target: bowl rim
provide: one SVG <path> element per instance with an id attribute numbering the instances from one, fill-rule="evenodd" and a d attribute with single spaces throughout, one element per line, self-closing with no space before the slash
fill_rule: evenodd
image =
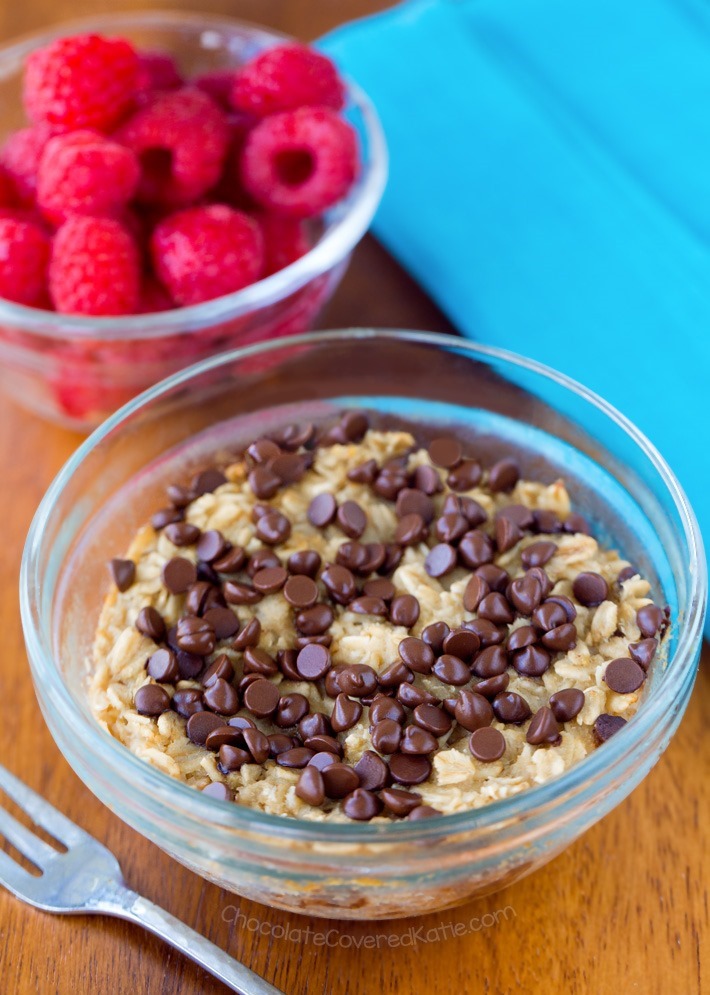
<path id="1" fill-rule="evenodd" d="M 707 570 L 699 525 L 681 485 L 659 451 L 633 423 L 608 402 L 572 378 L 541 363 L 500 348 L 473 343 L 453 335 L 401 329 L 354 328 L 306 333 L 247 346 L 195 363 L 148 389 L 113 414 L 80 445 L 51 483 L 32 520 L 23 552 L 20 575 L 20 605 L 22 622 L 33 678 L 49 691 L 65 723 L 70 715 L 73 735 L 81 735 L 91 744 L 92 756 L 143 791 L 149 791 L 186 817 L 199 820 L 204 833 L 227 829 L 266 833 L 277 838 L 326 843 L 386 844 L 490 828 L 522 819 L 573 799 L 605 776 L 618 779 L 625 771 L 623 762 L 631 759 L 677 705 L 684 707 L 695 677 L 707 595 Z M 211 799 L 138 757 L 97 723 L 68 689 L 52 653 L 51 634 L 38 628 L 36 619 L 47 621 L 38 607 L 41 601 L 39 571 L 43 532 L 56 504 L 75 471 L 108 436 L 139 411 L 196 377 L 253 356 L 302 345 L 335 343 L 344 340 L 384 339 L 458 350 L 472 358 L 500 362 L 543 376 L 591 404 L 624 431 L 649 460 L 669 492 L 682 526 L 683 538 L 689 550 L 687 607 L 678 627 L 677 645 L 660 681 L 639 710 L 603 749 L 598 749 L 557 777 L 507 798 L 473 809 L 426 820 L 383 824 L 325 823 L 269 814 L 246 806 Z"/>
<path id="2" fill-rule="evenodd" d="M 303 256 L 277 272 L 240 290 L 203 303 L 151 314 L 108 317 L 61 314 L 0 299 L 0 321 L 11 323 L 21 332 L 61 340 L 93 339 L 139 341 L 163 336 L 185 334 L 251 313 L 289 296 L 331 268 L 350 253 L 368 229 L 382 198 L 388 175 L 388 154 L 384 131 L 374 106 L 364 91 L 346 74 L 341 74 L 347 87 L 348 103 L 361 116 L 369 158 L 361 163 L 360 175 L 345 197 L 331 208 L 334 218 L 316 244 Z M 208 31 L 242 29 L 266 45 L 294 38 L 269 28 L 233 17 L 167 10 L 149 10 L 109 14 L 65 21 L 48 29 L 26 35 L 0 47 L 0 79 L 6 62 L 20 62 L 34 49 L 66 34 L 91 31 L 104 32 L 130 28 L 158 27 L 167 31 L 180 26 Z"/>

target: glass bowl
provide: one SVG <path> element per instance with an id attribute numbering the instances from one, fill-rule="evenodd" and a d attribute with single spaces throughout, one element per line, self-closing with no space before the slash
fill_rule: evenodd
<path id="1" fill-rule="evenodd" d="M 268 905 L 325 917 L 374 919 L 419 914 L 454 905 L 512 882 L 548 861 L 626 797 L 655 764 L 681 719 L 693 685 L 701 640 L 707 581 L 701 541 L 695 517 L 670 468 L 644 436 L 606 402 L 561 374 L 515 355 L 436 334 L 353 330 L 306 335 L 249 347 L 205 361 L 157 385 L 114 415 L 77 450 L 49 489 L 30 528 L 21 571 L 22 619 L 38 701 L 58 746 L 86 786 L 117 815 L 189 868 L 232 891 Z M 362 406 L 428 426 L 452 421 L 473 431 L 481 445 L 494 437 L 520 458 L 523 470 L 547 480 L 565 476 L 574 505 L 652 581 L 655 601 L 670 606 L 673 620 L 665 665 L 654 668 L 639 712 L 607 743 L 558 778 L 482 809 L 422 821 L 385 824 L 321 824 L 279 817 L 211 799 L 139 760 L 95 722 L 85 694 L 86 664 L 101 603 L 109 587 L 107 558 L 122 554 L 134 529 L 163 503 L 165 483 L 179 479 L 250 437 L 297 418 L 315 420 L 346 406 Z"/>
<path id="2" fill-rule="evenodd" d="M 334 292 L 346 268 L 352 250 L 368 228 L 386 183 L 387 157 L 383 134 L 375 111 L 363 92 L 349 83 L 347 117 L 359 134 L 361 174 L 347 196 L 326 214 L 316 245 L 295 263 L 245 289 L 199 305 L 151 314 L 114 318 L 74 317 L 30 308 L 0 300 L 0 385 L 20 403 L 61 424 L 86 431 L 130 398 L 175 371 L 208 356 L 257 341 L 312 329 L 319 312 Z M 30 52 L 65 34 L 91 31 L 127 37 L 142 49 L 168 51 L 187 75 L 234 67 L 285 36 L 232 19 L 207 15 L 157 11 L 103 16 L 61 25 L 0 49 L 0 141 L 11 131 L 25 125 L 21 101 L 21 78 L 23 63 Z"/>

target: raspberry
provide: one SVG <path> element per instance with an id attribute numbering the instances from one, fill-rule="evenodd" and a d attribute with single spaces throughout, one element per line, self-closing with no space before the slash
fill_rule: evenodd
<path id="1" fill-rule="evenodd" d="M 169 54 L 158 51 L 145 51 L 138 53 L 139 68 L 137 88 L 139 92 L 159 90 L 173 90 L 182 86 L 183 80 L 175 61 Z"/>
<path id="2" fill-rule="evenodd" d="M 13 207 L 16 203 L 16 195 L 14 183 L 9 173 L 0 164 L 0 207 Z"/>
<path id="3" fill-rule="evenodd" d="M 229 140 L 229 131 L 224 115 L 207 95 L 195 89 L 184 89 L 176 92 L 160 93 L 126 122 L 116 137 L 140 158 L 142 173 L 138 194 L 142 201 L 179 206 L 189 203 L 204 195 L 219 179 Z"/>
<path id="4" fill-rule="evenodd" d="M 328 58 L 308 47 L 297 43 L 274 46 L 258 55 L 237 72 L 232 93 L 232 104 L 237 109 L 249 112 L 261 117 L 278 112 L 305 106 L 325 106 L 337 111 L 344 106 L 344 88 L 334 65 Z"/>
<path id="5" fill-rule="evenodd" d="M 143 282 L 138 309 L 138 313 L 145 314 L 169 310 L 174 308 L 173 302 L 165 288 L 156 280 L 151 277 L 147 277 Z"/>
<path id="6" fill-rule="evenodd" d="M 63 37 L 30 54 L 26 64 L 23 95 L 26 112 L 33 122 L 45 121 L 64 130 L 80 128 L 94 128 L 107 132 L 115 127 L 129 108 L 137 92 L 139 79 L 139 65 L 137 53 L 128 41 L 121 39 L 108 39 L 95 34 Z"/>
<path id="7" fill-rule="evenodd" d="M 100 219 L 76 216 L 68 219 L 55 235 L 49 270 L 49 287 L 54 304 L 58 312 L 103 316 L 136 313 L 139 297 L 140 268 L 138 251 L 131 237 L 122 225 L 113 219 Z"/>
<path id="8" fill-rule="evenodd" d="M 47 306 L 47 270 L 50 254 L 50 240 L 40 227 L 30 222 L 5 217 L 0 219 L 0 296 L 11 301 L 30 306 Z"/>
<path id="9" fill-rule="evenodd" d="M 192 84 L 207 95 L 220 107 L 226 111 L 231 110 L 231 98 L 235 77 L 235 71 L 227 69 L 209 71 L 194 78 Z"/>
<path id="10" fill-rule="evenodd" d="M 246 190 L 263 206 L 273 212 L 293 217 L 309 217 L 320 213 L 343 197 L 356 177 L 358 161 L 355 132 L 347 123 L 327 108 L 300 108 L 296 110 L 274 115 L 261 121 L 248 135 L 242 155 L 241 176 Z"/>
<path id="11" fill-rule="evenodd" d="M 152 237 L 151 246 L 155 272 L 178 304 L 185 306 L 197 304 L 238 290 L 259 279 L 263 266 L 263 240 L 258 224 L 246 215 L 222 204 L 188 209 L 170 216 L 157 225 Z"/>
<path id="12" fill-rule="evenodd" d="M 38 175 L 37 202 L 44 215 L 55 224 L 59 224 L 71 215 L 86 215 L 96 217 L 115 217 L 121 213 L 136 190 L 140 174 L 137 158 L 129 149 L 93 132 L 82 130 L 52 138 L 47 145 L 41 160 Z"/>
<path id="13" fill-rule="evenodd" d="M 310 246 L 304 223 L 297 219 L 285 218 L 270 214 L 263 214 L 258 217 L 264 239 L 265 259 L 264 276 L 270 275 L 284 268 L 306 254 L 309 250 Z"/>
<path id="14" fill-rule="evenodd" d="M 43 123 L 34 126 L 21 129 L 9 135 L 4 145 L 0 159 L 5 169 L 14 182 L 17 193 L 24 203 L 31 203 L 36 196 L 37 178 L 40 159 L 49 140 L 57 132 L 50 126 Z"/>

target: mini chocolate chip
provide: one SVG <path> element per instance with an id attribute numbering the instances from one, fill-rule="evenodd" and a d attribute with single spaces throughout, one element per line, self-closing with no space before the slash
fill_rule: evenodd
<path id="1" fill-rule="evenodd" d="M 202 676 L 202 683 L 204 687 L 208 687 L 216 680 L 220 678 L 228 682 L 232 681 L 234 677 L 234 669 L 230 660 L 226 654 L 220 654 L 210 665 Z"/>
<path id="2" fill-rule="evenodd" d="M 348 606 L 348 610 L 359 614 L 379 616 L 388 616 L 388 608 L 386 604 L 382 599 L 373 597 L 362 596 L 352 600 Z"/>
<path id="3" fill-rule="evenodd" d="M 316 604 L 298 612 L 295 619 L 295 625 L 299 632 L 306 636 L 319 635 L 323 633 L 332 625 L 334 618 L 333 610 L 329 605 L 323 604 Z"/>
<path id="4" fill-rule="evenodd" d="M 587 519 L 580 514 L 576 513 L 571 513 L 564 523 L 563 528 L 565 532 L 573 534 L 581 533 L 582 534 L 591 535 L 591 529 Z"/>
<path id="5" fill-rule="evenodd" d="M 327 648 L 317 644 L 310 644 L 301 649 L 297 658 L 296 667 L 303 679 L 312 681 L 317 680 L 325 676 L 331 666 L 331 657 Z"/>
<path id="6" fill-rule="evenodd" d="M 359 787 L 359 777 L 353 768 L 338 762 L 326 766 L 321 772 L 325 789 L 325 793 L 328 798 L 336 800 L 343 798 Z"/>
<path id="7" fill-rule="evenodd" d="M 400 784 L 409 785 L 422 783 L 428 779 L 431 773 L 431 762 L 427 756 L 395 753 L 390 758 L 389 768 L 392 779 Z"/>
<path id="8" fill-rule="evenodd" d="M 175 683 L 179 678 L 179 670 L 175 654 L 172 650 L 165 648 L 161 648 L 152 654 L 148 659 L 146 666 L 147 673 L 156 681 L 167 683 Z"/>
<path id="9" fill-rule="evenodd" d="M 559 691 L 551 695 L 549 701 L 549 706 L 558 722 L 562 723 L 570 721 L 577 716 L 582 709 L 585 703 L 585 698 L 584 694 L 581 690 L 573 688 L 567 688 Z"/>
<path id="10" fill-rule="evenodd" d="M 598 605 L 608 598 L 608 587 L 607 583 L 603 577 L 597 573 L 593 572 L 581 572 L 575 579 L 573 583 L 573 593 L 578 602 L 587 607 L 593 607 Z"/>
<path id="11" fill-rule="evenodd" d="M 506 744 L 505 738 L 501 732 L 493 727 L 489 726 L 473 730 L 469 739 L 469 750 L 476 759 L 483 763 L 493 762 L 501 758 L 505 752 Z"/>
<path id="12" fill-rule="evenodd" d="M 542 584 L 536 576 L 528 573 L 512 581 L 508 588 L 508 598 L 515 609 L 523 616 L 530 616 L 536 611 L 544 595 Z"/>
<path id="13" fill-rule="evenodd" d="M 525 676 L 534 677 L 542 676 L 549 668 L 551 661 L 551 655 L 547 650 L 540 646 L 532 644 L 525 647 L 513 653 L 513 666 L 518 673 Z"/>
<path id="14" fill-rule="evenodd" d="M 429 703 L 425 703 L 415 707 L 413 714 L 413 721 L 419 726 L 437 738 L 444 736 L 450 731 L 452 723 L 450 718 L 441 708 Z"/>
<path id="15" fill-rule="evenodd" d="M 336 515 L 337 521 L 342 531 L 352 539 L 357 539 L 362 535 L 366 528 L 367 524 L 367 515 L 359 504 L 352 500 L 348 500 L 338 507 Z"/>
<path id="16" fill-rule="evenodd" d="M 108 565 L 115 585 L 120 592 L 124 592 L 130 588 L 134 582 L 135 578 L 135 562 L 129 559 L 113 558 Z"/>
<path id="17" fill-rule="evenodd" d="M 309 763 L 309 766 L 313 766 L 320 771 L 326 767 L 333 763 L 339 762 L 340 757 L 337 754 L 326 751 L 315 752 Z M 314 748 L 311 744 L 309 748 Z"/>
<path id="18" fill-rule="evenodd" d="M 507 689 L 510 679 L 508 673 L 503 673 L 478 682 L 473 689 L 477 693 L 485 697 L 490 700 L 494 699 L 498 694 L 503 692 Z"/>
<path id="19" fill-rule="evenodd" d="M 218 739 L 220 736 L 220 729 L 218 729 L 208 736 L 207 745 L 212 741 L 219 750 L 218 767 L 221 772 L 225 774 L 239 770 L 246 763 L 252 762 L 252 758 L 248 752 L 233 743 L 218 744 Z"/>
<path id="20" fill-rule="evenodd" d="M 251 443 L 246 450 L 246 455 L 252 463 L 256 465 L 268 463 L 271 460 L 280 455 L 281 451 L 280 446 L 270 439 L 262 438 Z"/>
<path id="21" fill-rule="evenodd" d="M 416 725 L 411 725 L 406 728 L 400 745 L 400 752 L 410 755 L 428 755 L 432 753 L 437 749 L 438 745 L 437 739 L 428 731 Z"/>
<path id="22" fill-rule="evenodd" d="M 497 624 L 506 624 L 513 621 L 514 615 L 508 602 L 504 595 L 497 592 L 492 592 L 483 598 L 478 609 L 478 616 L 489 620 Z"/>
<path id="23" fill-rule="evenodd" d="M 192 480 L 190 486 L 191 492 L 197 497 L 207 493 L 211 493 L 228 481 L 223 472 L 216 468 L 212 467 L 205 470 L 197 474 Z"/>
<path id="24" fill-rule="evenodd" d="M 441 654 L 445 638 L 449 635 L 450 629 L 447 623 L 442 621 L 438 621 L 430 624 L 422 630 L 421 637 L 424 642 L 431 647 L 435 654 Z"/>
<path id="25" fill-rule="evenodd" d="M 346 541 L 340 545 L 336 554 L 336 563 L 355 573 L 370 573 L 369 568 L 370 556 L 366 545 L 360 543 L 355 541 Z"/>
<path id="26" fill-rule="evenodd" d="M 475 569 L 474 575 L 484 580 L 491 589 L 501 593 L 505 593 L 510 582 L 510 578 L 507 572 L 502 568 L 492 563 L 486 563 Z"/>
<path id="27" fill-rule="evenodd" d="M 575 626 L 570 623 L 566 623 L 546 632 L 541 636 L 541 641 L 546 648 L 560 652 L 567 652 L 571 650 L 576 646 L 577 638 L 577 634 Z"/>
<path id="28" fill-rule="evenodd" d="M 538 632 L 531 626 L 524 625 L 512 630 L 507 641 L 507 651 L 511 653 L 534 644 L 538 639 Z"/>
<path id="29" fill-rule="evenodd" d="M 536 608 L 532 615 L 532 621 L 535 627 L 544 632 L 550 631 L 560 626 L 568 623 L 567 614 L 564 609 L 564 607 L 555 601 L 548 600 Z"/>
<path id="30" fill-rule="evenodd" d="M 421 807 L 422 801 L 421 797 L 418 793 L 405 791 L 401 789 L 388 787 L 381 790 L 380 796 L 385 805 L 386 809 L 394 815 L 400 817 L 405 817 L 418 807 Z"/>
<path id="31" fill-rule="evenodd" d="M 375 693 L 378 685 L 378 677 L 375 671 L 369 665 L 359 664 L 351 664 L 343 667 L 338 674 L 338 680 L 339 690 L 354 697 L 362 698 Z"/>
<path id="32" fill-rule="evenodd" d="M 607 713 L 602 713 L 595 721 L 591 731 L 598 746 L 607 741 L 626 724 L 626 720 L 619 716 L 612 715 Z"/>
<path id="33" fill-rule="evenodd" d="M 227 746 L 238 747 L 242 740 L 241 731 L 229 725 L 225 724 L 218 727 L 209 733 L 205 742 L 205 747 L 210 750 L 216 751 L 220 750 L 222 746 Z M 247 753 L 243 762 L 251 759 Z"/>
<path id="34" fill-rule="evenodd" d="M 420 805 L 413 809 L 407 817 L 407 821 L 415 821 L 439 816 L 443 814 L 441 811 L 431 806 L 425 805 Z"/>
<path id="35" fill-rule="evenodd" d="M 448 436 L 435 438 L 428 446 L 428 454 L 430 459 L 434 465 L 447 469 L 451 469 L 459 464 L 462 458 L 463 454 L 462 446 L 458 439 Z"/>
<path id="36" fill-rule="evenodd" d="M 204 665 L 204 661 L 203 657 L 179 649 L 175 652 L 181 679 L 186 680 L 196 679 L 203 669 Z"/>
<path id="37" fill-rule="evenodd" d="M 276 430 L 269 432 L 268 437 L 270 439 L 282 448 L 291 451 L 296 451 L 302 446 L 307 446 L 313 439 L 315 432 L 315 428 L 312 423 L 306 423 L 301 424 L 291 423 L 286 425 Z"/>
<path id="38" fill-rule="evenodd" d="M 375 480 L 378 474 L 379 470 L 377 463 L 374 459 L 370 459 L 352 468 L 347 473 L 347 478 L 353 482 L 365 484 L 372 484 Z"/>
<path id="39" fill-rule="evenodd" d="M 567 622 L 572 622 L 576 619 L 577 613 L 576 608 L 571 600 L 565 596 L 555 594 L 547 597 L 547 602 L 556 604 L 563 608 L 566 614 L 566 618 Z"/>
<path id="40" fill-rule="evenodd" d="M 209 733 L 225 724 L 222 717 L 211 712 L 207 711 L 197 711 L 188 718 L 186 729 L 187 735 L 191 742 L 200 746 L 204 746 Z"/>
<path id="41" fill-rule="evenodd" d="M 271 498 L 276 494 L 280 487 L 282 482 L 278 475 L 268 465 L 258 465 L 251 470 L 248 475 L 248 482 L 251 489 L 255 496 L 261 500 L 267 500 Z"/>
<path id="42" fill-rule="evenodd" d="M 488 700 L 475 691 L 465 690 L 458 696 L 454 710 L 454 716 L 456 720 L 465 730 L 472 731 L 484 727 L 489 726 L 493 719 L 494 712 Z"/>
<path id="43" fill-rule="evenodd" d="M 333 736 L 323 734 L 308 737 L 303 744 L 317 753 L 320 752 L 327 752 L 335 755 L 337 759 L 341 758 L 343 753 L 343 748 L 339 741 Z"/>
<path id="44" fill-rule="evenodd" d="M 228 639 L 235 635 L 239 630 L 239 620 L 237 616 L 231 609 L 221 606 L 216 606 L 204 612 L 203 618 L 214 630 L 216 639 L 220 641 Z"/>
<path id="45" fill-rule="evenodd" d="M 392 624 L 410 629 L 415 625 L 419 617 L 420 611 L 420 606 L 417 598 L 409 594 L 395 596 L 390 605 L 390 619 Z"/>
<path id="46" fill-rule="evenodd" d="M 248 727 L 241 731 L 244 743 L 251 757 L 255 763 L 263 764 L 268 758 L 270 753 L 269 741 L 266 735 L 256 728 Z"/>
<path id="47" fill-rule="evenodd" d="M 177 624 L 176 639 L 179 648 L 189 653 L 199 656 L 209 655 L 215 648 L 215 632 L 209 622 L 194 616 L 188 616 L 179 619 Z"/>
<path id="48" fill-rule="evenodd" d="M 204 710 L 204 706 L 202 702 L 202 694 L 199 690 L 190 688 L 175 691 L 171 703 L 174 710 L 180 715 L 185 718 L 189 718 L 192 714 Z"/>
<path id="49" fill-rule="evenodd" d="M 377 568 L 377 573 L 382 576 L 390 576 L 398 566 L 401 561 L 403 554 L 403 548 L 394 543 L 385 544 L 385 558 L 381 566 Z"/>
<path id="50" fill-rule="evenodd" d="M 311 577 L 301 574 L 297 574 L 288 578 L 285 583 L 284 590 L 284 596 L 288 603 L 298 609 L 304 609 L 312 607 L 316 602 L 318 598 L 318 587 L 315 581 Z"/>
<path id="51" fill-rule="evenodd" d="M 301 769 L 307 767 L 315 752 L 305 747 L 298 746 L 285 751 L 279 754 L 276 758 L 276 762 L 278 766 L 294 769 Z"/>
<path id="52" fill-rule="evenodd" d="M 480 603 L 490 592 L 490 587 L 483 578 L 473 575 L 468 582 L 463 595 L 463 605 L 465 610 L 469 612 L 476 612 Z"/>
<path id="53" fill-rule="evenodd" d="M 439 700 L 436 696 L 422 688 L 417 687 L 412 684 L 404 683 L 397 688 L 397 699 L 405 706 L 413 709 L 423 703 L 438 704 Z"/>
<path id="54" fill-rule="evenodd" d="M 353 727 L 358 721 L 362 713 L 363 707 L 361 703 L 348 697 L 345 693 L 340 693 L 336 698 L 330 720 L 333 730 L 337 733 L 343 732 Z"/>
<path id="55" fill-rule="evenodd" d="M 369 791 L 379 790 L 387 786 L 389 782 L 389 770 L 387 764 L 373 750 L 365 750 L 359 760 L 354 766 L 354 770 L 358 774 L 360 781 L 360 787 Z"/>
<path id="56" fill-rule="evenodd" d="M 448 632 L 443 641 L 442 648 L 443 653 L 455 656 L 466 662 L 470 662 L 473 657 L 478 651 L 480 647 L 480 640 L 476 633 L 466 628 L 462 627 Z"/>
<path id="57" fill-rule="evenodd" d="M 174 484 L 170 484 L 166 489 L 167 496 L 171 504 L 178 509 L 183 509 L 189 505 L 194 499 L 195 495 L 188 489 L 180 485 Z"/>
<path id="58" fill-rule="evenodd" d="M 432 577 L 437 578 L 444 576 L 449 573 L 456 567 L 457 561 L 457 553 L 455 548 L 449 544 L 445 543 L 441 543 L 434 546 L 427 555 L 424 564 L 426 572 Z"/>
<path id="59" fill-rule="evenodd" d="M 325 789 L 321 771 L 314 766 L 308 765 L 303 769 L 295 789 L 296 795 L 303 801 L 312 806 L 321 806 L 325 799 Z"/>
<path id="60" fill-rule="evenodd" d="M 526 735 L 526 741 L 532 745 L 555 744 L 559 741 L 560 735 L 559 725 L 550 707 L 544 705 L 534 714 L 530 722 Z"/>
<path id="61" fill-rule="evenodd" d="M 378 682 L 381 687 L 386 688 L 393 688 L 398 686 L 403 683 L 411 683 L 414 679 L 413 673 L 403 662 L 398 660 L 382 671 L 378 675 Z"/>
<path id="62" fill-rule="evenodd" d="M 153 514 L 151 518 L 151 525 L 155 531 L 160 531 L 170 524 L 182 521 L 184 518 L 184 513 L 182 509 L 171 507 L 162 509 Z"/>
<path id="63" fill-rule="evenodd" d="M 504 649 L 498 645 L 494 645 L 485 648 L 476 656 L 473 665 L 473 672 L 477 677 L 484 678 L 489 678 L 502 674 L 506 671 L 508 664 L 508 658 Z"/>
<path id="64" fill-rule="evenodd" d="M 547 541 L 538 541 L 526 547 L 521 554 L 521 561 L 523 566 L 526 570 L 535 567 L 542 567 L 550 561 L 557 551 L 557 547 L 555 543 Z"/>
<path id="65" fill-rule="evenodd" d="M 611 690 L 617 693 L 624 694 L 631 693 L 639 689 L 645 680 L 646 674 L 642 667 L 631 658 L 619 658 L 612 661 L 607 665 L 604 675 L 604 680 Z"/>
<path id="66" fill-rule="evenodd" d="M 249 584 L 235 581 L 227 581 L 223 587 L 223 593 L 226 600 L 229 604 L 244 605 L 257 603 L 262 599 L 262 595 Z"/>
<path id="67" fill-rule="evenodd" d="M 170 593 L 175 594 L 185 593 L 191 585 L 197 581 L 197 572 L 195 564 L 183 557 L 174 557 L 166 562 L 162 571 L 163 583 Z"/>
<path id="68" fill-rule="evenodd" d="M 310 523 L 317 528 L 324 528 L 334 520 L 337 509 L 337 503 L 335 498 L 331 492 L 322 492 L 314 497 L 310 503 L 307 512 L 307 516 Z"/>
<path id="69" fill-rule="evenodd" d="M 286 569 L 282 566 L 275 566 L 263 568 L 254 575 L 252 582 L 255 589 L 263 594 L 273 594 L 280 590 L 286 583 L 288 576 Z"/>
<path id="70" fill-rule="evenodd" d="M 248 647 L 255 646 L 258 642 L 261 631 L 261 625 L 259 619 L 254 616 L 246 625 L 235 637 L 232 643 L 233 648 L 238 651 L 245 651 Z"/>
<path id="71" fill-rule="evenodd" d="M 537 509 L 532 512 L 534 521 L 533 527 L 536 532 L 544 534 L 552 534 L 561 533 L 563 530 L 562 522 L 553 510 Z"/>
<path id="72" fill-rule="evenodd" d="M 636 619 L 641 635 L 645 638 L 652 638 L 666 624 L 666 617 L 662 609 L 651 603 L 640 608 L 637 612 Z"/>
<path id="73" fill-rule="evenodd" d="M 265 678 L 258 678 L 248 685 L 244 693 L 244 706 L 258 718 L 265 718 L 273 714 L 278 705 L 280 695 L 277 686 Z"/>
<path id="74" fill-rule="evenodd" d="M 369 720 L 371 725 L 375 725 L 379 721 L 386 719 L 392 719 L 402 724 L 405 720 L 406 715 L 405 710 L 401 703 L 394 698 L 383 696 L 376 697 L 369 708 Z"/>
<path id="75" fill-rule="evenodd" d="M 492 705 L 493 713 L 499 722 L 511 724 L 520 724 L 527 720 L 532 714 L 529 704 L 522 696 L 514 692 L 505 692 L 498 694 L 493 700 Z"/>
<path id="76" fill-rule="evenodd" d="M 415 513 L 410 513 L 401 518 L 396 528 L 395 537 L 395 541 L 402 546 L 414 545 L 422 541 L 426 538 L 428 531 L 427 525 L 419 514 Z"/>
<path id="77" fill-rule="evenodd" d="M 469 459 L 465 459 L 456 467 L 450 471 L 447 477 L 447 485 L 455 492 L 467 491 L 477 486 L 482 478 L 482 470 L 480 465 L 477 461 Z"/>
<path id="78" fill-rule="evenodd" d="M 140 714 L 148 716 L 158 716 L 170 708 L 171 702 L 170 697 L 163 687 L 157 684 L 145 684 L 136 691 L 134 697 L 134 704 L 136 709 Z"/>
<path id="79" fill-rule="evenodd" d="M 400 642 L 398 647 L 401 658 L 407 667 L 414 672 L 425 674 L 431 671 L 435 659 L 433 650 L 421 639 L 414 637 L 407 637 Z"/>
<path id="80" fill-rule="evenodd" d="M 440 492 L 443 488 L 439 474 L 433 467 L 425 464 L 415 468 L 413 479 L 414 487 L 426 495 L 430 496 Z"/>
<path id="81" fill-rule="evenodd" d="M 399 722 L 393 719 L 385 718 L 375 723 L 371 729 L 371 740 L 372 744 L 377 751 L 382 754 L 394 754 L 399 748 L 402 736 L 402 728 Z"/>
<path id="82" fill-rule="evenodd" d="M 410 514 L 417 514 L 427 526 L 431 523 L 435 514 L 435 506 L 430 496 L 417 488 L 404 488 L 398 495 L 395 509 L 397 516 L 401 519 Z"/>
<path id="83" fill-rule="evenodd" d="M 135 623 L 137 630 L 143 635 L 151 639 L 155 642 L 158 642 L 164 638 L 166 632 L 166 628 L 164 620 L 161 614 L 153 606 L 146 606 L 140 610 Z"/>
<path id="84" fill-rule="evenodd" d="M 434 529 L 436 536 L 441 542 L 449 544 L 454 544 L 458 542 L 469 529 L 469 524 L 466 518 L 462 514 L 456 513 L 442 515 L 436 522 Z"/>
<path id="85" fill-rule="evenodd" d="M 288 453 L 283 453 L 273 458 L 269 463 L 270 468 L 279 478 L 283 484 L 288 484 L 295 483 L 302 479 L 306 471 L 312 466 L 313 458 L 310 453 L 300 453 L 290 452 Z"/>
<path id="86" fill-rule="evenodd" d="M 628 565 L 621 570 L 618 575 L 616 581 L 619 586 L 621 586 L 627 581 L 638 575 L 639 577 L 639 572 L 637 568 L 632 565 Z"/>
<path id="87" fill-rule="evenodd" d="M 201 789 L 202 793 L 216 800 L 227 802 L 232 802 L 234 799 L 234 793 L 227 785 L 220 781 L 213 781 Z"/>
<path id="88" fill-rule="evenodd" d="M 332 600 L 344 606 L 356 596 L 357 590 L 355 580 L 351 571 L 337 564 L 330 564 L 321 572 L 321 578 Z"/>
<path id="89" fill-rule="evenodd" d="M 279 511 L 271 510 L 261 517 L 256 524 L 256 533 L 260 540 L 269 545 L 276 545 L 285 541 L 291 535 L 291 523 L 288 518 Z"/>
<path id="90" fill-rule="evenodd" d="M 305 576 L 312 579 L 315 578 L 321 565 L 321 556 L 314 550 L 301 550 L 294 553 L 288 558 L 287 565 L 288 570 L 292 575 Z"/>
<path id="91" fill-rule="evenodd" d="M 208 599 L 213 589 L 212 585 L 205 581 L 199 580 L 189 586 L 185 603 L 185 613 L 201 616 L 205 610 Z"/>
<path id="92" fill-rule="evenodd" d="M 368 597 L 378 598 L 387 603 L 393 599 L 396 593 L 396 590 L 392 582 L 384 578 L 376 578 L 366 582 L 363 587 L 363 594 Z"/>
<path id="93" fill-rule="evenodd" d="M 503 553 L 508 551 L 514 547 L 524 536 L 523 530 L 513 521 L 507 517 L 500 516 L 496 519 L 495 528 L 496 545 L 499 553 Z"/>
<path id="94" fill-rule="evenodd" d="M 478 529 L 475 529 L 466 533 L 461 540 L 458 547 L 458 556 L 461 564 L 473 570 L 492 561 L 495 552 L 492 540 L 486 533 Z"/>
<path id="95" fill-rule="evenodd" d="M 229 543 L 219 530 L 208 530 L 200 536 L 196 549 L 198 558 L 204 562 L 211 563 L 219 559 L 229 551 Z"/>
<path id="96" fill-rule="evenodd" d="M 239 709 L 239 698 L 236 690 L 232 685 L 222 678 L 218 676 L 203 693 L 203 701 L 206 706 L 213 711 L 223 715 L 232 715 Z"/>
<path id="97" fill-rule="evenodd" d="M 433 667 L 432 671 L 442 682 L 456 686 L 461 686 L 469 681 L 471 677 L 471 672 L 468 666 L 459 658 L 450 654 L 443 654 L 436 662 Z"/>
<path id="98" fill-rule="evenodd" d="M 300 745 L 295 737 L 279 733 L 268 735 L 267 739 L 269 746 L 269 755 L 272 759 L 276 759 L 279 755 L 299 745 Z"/>
<path id="99" fill-rule="evenodd" d="M 647 671 L 658 647 L 658 640 L 654 638 L 647 638 L 640 641 L 629 644 L 629 655 L 637 664 Z"/>
<path id="100" fill-rule="evenodd" d="M 506 458 L 497 462 L 490 468 L 488 478 L 488 485 L 491 491 L 496 492 L 503 492 L 510 491 L 514 488 L 520 477 L 520 471 L 518 463 L 514 460 L 510 458 Z"/>
<path id="101" fill-rule="evenodd" d="M 244 649 L 244 674 L 259 674 L 266 677 L 275 676 L 279 671 L 277 664 L 273 657 L 263 649 L 254 646 Z"/>

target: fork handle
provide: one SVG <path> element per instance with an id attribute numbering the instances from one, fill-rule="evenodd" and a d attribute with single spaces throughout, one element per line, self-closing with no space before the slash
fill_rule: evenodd
<path id="1" fill-rule="evenodd" d="M 180 920 L 152 902 L 126 887 L 122 887 L 101 910 L 105 912 L 138 924 L 159 937 L 201 966 L 239 995 L 285 995 L 282 991 L 272 985 Z"/>

